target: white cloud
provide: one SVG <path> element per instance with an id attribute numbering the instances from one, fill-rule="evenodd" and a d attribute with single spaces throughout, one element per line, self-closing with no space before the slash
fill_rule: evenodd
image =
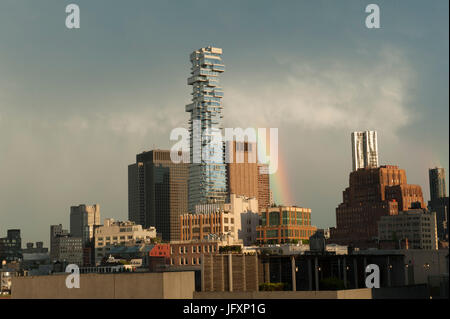
<path id="1" fill-rule="evenodd" d="M 292 59 L 278 59 L 279 66 L 290 71 L 281 76 L 275 75 L 273 81 L 262 78 L 256 79 L 254 87 L 236 86 L 226 88 L 225 108 L 227 123 L 235 123 L 240 126 L 279 127 L 286 125 L 295 125 L 311 130 L 321 130 L 330 128 L 351 130 L 372 129 L 382 131 L 384 135 L 395 136 L 396 130 L 413 120 L 408 110 L 408 91 L 415 76 L 402 52 L 391 48 L 380 49 L 376 59 L 367 65 L 352 61 L 342 61 L 325 65 L 308 61 L 302 62 Z"/>

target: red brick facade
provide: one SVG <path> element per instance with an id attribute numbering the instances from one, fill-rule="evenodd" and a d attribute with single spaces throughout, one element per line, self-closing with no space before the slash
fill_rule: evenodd
<path id="1" fill-rule="evenodd" d="M 331 240 L 336 243 L 357 245 L 358 241 L 370 241 L 378 236 L 378 222 L 381 216 L 391 215 L 395 215 L 402 210 L 408 210 L 413 202 L 418 202 L 424 207 L 422 192 L 420 186 L 416 185 L 408 185 L 407 183 L 405 170 L 390 165 L 376 168 L 367 168 L 352 172 L 349 179 L 349 186 L 343 193 L 343 201 L 336 209 L 336 227 L 331 234 Z"/>

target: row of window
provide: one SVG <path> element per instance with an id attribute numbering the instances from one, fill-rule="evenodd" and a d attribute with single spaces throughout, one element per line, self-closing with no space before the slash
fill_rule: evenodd
<path id="1" fill-rule="evenodd" d="M 184 257 L 179 257 L 181 258 L 171 258 L 170 260 L 170 264 L 173 265 L 176 263 L 178 265 L 190 265 L 188 264 L 195 265 L 200 265 L 201 263 L 201 258 L 199 257 L 193 257 L 189 259 Z M 190 260 L 190 264 L 189 262 Z"/>
<path id="2" fill-rule="evenodd" d="M 192 245 L 190 251 L 191 249 L 191 253 L 206 253 L 217 252 L 217 247 L 214 245 L 202 245 L 204 246 L 198 245 Z M 179 254 L 187 254 L 188 252 L 188 247 L 190 246 L 179 246 L 178 249 Z M 170 247 L 171 251 L 171 254 L 175 253 L 174 252 L 174 247 L 172 246 Z"/>

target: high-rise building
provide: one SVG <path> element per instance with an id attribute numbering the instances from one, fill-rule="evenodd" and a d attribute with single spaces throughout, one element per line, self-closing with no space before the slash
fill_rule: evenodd
<path id="1" fill-rule="evenodd" d="M 91 244 L 93 240 L 94 234 L 94 227 L 100 225 L 100 207 L 98 204 L 90 205 L 86 205 L 82 204 L 77 206 L 70 206 L 70 234 L 75 237 L 81 237 L 83 241 L 83 247 Z"/>
<path id="2" fill-rule="evenodd" d="M 184 157 L 184 161 L 180 163 L 173 163 L 170 157 L 170 151 L 166 150 L 154 150 L 137 154 L 136 159 L 136 163 L 129 165 L 128 170 L 129 216 L 129 220 L 143 226 L 143 228 L 155 227 L 158 233 L 161 234 L 162 239 L 168 241 L 179 240 L 180 229 L 179 216 L 187 212 L 188 208 L 188 185 L 189 167 L 187 154 L 182 154 Z"/>
<path id="3" fill-rule="evenodd" d="M 377 136 L 377 131 L 365 131 L 363 132 L 352 132 L 351 136 L 352 144 L 352 166 L 353 172 L 361 168 L 374 168 L 378 167 L 378 159 Z"/>
<path id="4" fill-rule="evenodd" d="M 256 149 L 256 143 L 243 142 L 229 141 L 228 144 L 232 149 L 233 156 L 230 158 L 230 162 L 226 164 L 227 168 L 227 172 L 228 190 L 229 194 L 234 194 L 238 196 L 245 196 L 251 198 L 258 198 L 258 167 Z"/>
<path id="5" fill-rule="evenodd" d="M 430 193 L 430 197 L 431 201 L 441 198 L 442 198 L 447 196 L 446 192 L 445 173 L 445 169 L 436 167 L 437 168 L 433 168 L 429 169 L 429 175 Z"/>
<path id="6" fill-rule="evenodd" d="M 258 212 L 264 212 L 267 208 L 273 204 L 273 199 L 272 194 L 270 188 L 270 182 L 268 170 L 268 164 L 258 164 L 258 201 Z"/>
<path id="7" fill-rule="evenodd" d="M 396 166 L 387 165 L 375 168 L 367 168 L 358 170 L 350 173 L 349 186 L 343 193 L 343 201 L 336 209 L 336 228 L 332 232 L 332 238 L 336 243 L 359 245 L 364 242 L 368 242 L 374 239 L 378 236 L 378 222 L 382 216 L 397 215 L 399 211 L 406 211 L 412 208 L 425 208 L 421 187 L 418 185 L 408 185 L 405 170 L 400 169 Z"/>
<path id="8" fill-rule="evenodd" d="M 67 230 L 63 229 L 61 224 L 57 225 L 50 225 L 50 259 L 52 263 L 56 262 L 60 262 L 64 264 L 76 264 L 79 266 L 83 266 L 83 239 L 80 237 L 75 237 L 70 234 Z"/>
<path id="9" fill-rule="evenodd" d="M 190 154 L 189 181 L 189 211 L 194 212 L 196 204 L 213 203 L 225 203 L 227 193 L 226 168 L 224 161 L 224 146 L 221 142 L 214 143 L 216 134 L 221 134 L 222 126 L 222 103 L 223 91 L 219 82 L 219 76 L 226 70 L 222 60 L 222 49 L 209 46 L 195 51 L 190 56 L 191 66 L 191 75 L 188 79 L 188 85 L 192 85 L 193 89 L 192 96 L 192 103 L 187 105 L 185 110 L 190 113 Z"/>
<path id="10" fill-rule="evenodd" d="M 444 168 L 439 168 L 435 168 L 429 169 L 430 198 L 428 205 L 429 210 L 436 212 L 437 231 L 439 239 L 444 241 L 448 241 L 448 218 L 449 202 L 449 198 L 446 191 L 445 172 Z"/>

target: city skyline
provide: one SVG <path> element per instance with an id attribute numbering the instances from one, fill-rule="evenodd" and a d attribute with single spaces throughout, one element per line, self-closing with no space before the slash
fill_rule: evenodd
<path id="1" fill-rule="evenodd" d="M 225 126 L 279 127 L 281 169 L 271 180 L 276 203 L 286 205 L 301 205 L 313 209 L 312 223 L 320 227 L 335 226 L 335 211 L 351 170 L 350 132 L 357 130 L 374 130 L 378 132 L 380 165 L 398 165 L 408 171 L 408 182 L 422 186 L 425 201 L 429 200 L 428 169 L 437 166 L 448 167 L 448 39 L 447 29 L 439 26 L 448 22 L 448 15 L 437 11 L 448 11 L 448 3 L 434 4 L 430 7 L 413 2 L 409 7 L 401 7 L 382 1 L 378 4 L 384 9 L 382 36 L 366 31 L 362 25 L 363 6 L 338 6 L 332 23 L 339 27 L 335 33 L 308 20 L 306 10 L 322 23 L 334 12 L 317 4 L 294 4 L 275 10 L 274 19 L 279 24 L 267 34 L 289 33 L 276 40 L 272 48 L 250 38 L 257 31 L 238 19 L 240 14 L 230 12 L 227 5 L 218 5 L 236 25 L 222 21 L 202 39 L 188 33 L 199 26 L 188 27 L 173 43 L 153 34 L 142 43 L 138 38 L 156 26 L 168 27 L 156 14 L 168 14 L 172 8 L 170 4 L 149 6 L 139 1 L 139 6 L 156 9 L 148 27 L 143 23 L 147 20 L 134 9 L 125 9 L 118 3 L 112 17 L 120 26 L 111 25 L 107 18 L 94 21 L 90 19 L 102 5 L 79 1 L 86 15 L 86 22 L 76 35 L 52 28 L 59 22 L 54 8 L 47 7 L 35 14 L 41 28 L 30 29 L 28 23 L 12 28 L 19 12 L 33 10 L 34 4 L 24 7 L 9 1 L 0 5 L 0 37 L 8 44 L 0 50 L 0 152 L 2 160 L 0 190 L 1 233 L 11 228 L 21 228 L 23 242 L 43 241 L 48 245 L 48 224 L 68 224 L 69 207 L 81 203 L 99 203 L 104 217 L 127 220 L 127 166 L 139 151 L 170 148 L 169 131 L 188 122 L 182 108 L 188 103 L 189 89 L 185 82 L 188 67 L 187 58 L 192 50 L 210 45 L 225 48 L 227 72 L 223 75 Z M 297 23 L 283 23 L 281 17 L 295 8 L 302 19 Z M 314 43 L 315 36 L 325 36 L 325 32 L 336 35 L 338 41 L 330 39 L 327 45 Z M 138 48 L 126 58 L 120 56 L 120 43 Z M 115 11 L 121 10 L 136 18 L 134 23 L 123 23 Z M 270 4 L 263 3 L 257 18 L 270 16 Z M 301 37 L 289 32 L 291 26 L 300 31 L 305 24 L 317 27 L 299 33 Z M 411 20 L 396 19 L 395 13 L 406 11 Z M 427 26 L 427 15 L 439 15 L 434 24 Z M 90 51 L 89 47 L 98 35 L 106 36 Z M 339 43 L 348 32 L 357 39 Z M 133 34 L 130 40 L 115 38 L 117 34 Z M 36 83 L 40 72 L 48 72 L 48 78 Z M 25 42 L 33 37 L 41 41 L 28 46 Z M 232 31 L 240 27 L 245 31 L 241 36 Z M 168 35 L 175 36 L 175 29 L 167 28 Z M 8 7 L 10 16 L 5 16 L 2 6 Z M 348 21 L 344 21 L 346 8 L 350 11 Z M 244 12 L 249 13 L 251 8 L 244 6 Z M 334 54 L 322 52 L 326 47 Z M 420 13 L 423 19 L 412 19 Z"/>

